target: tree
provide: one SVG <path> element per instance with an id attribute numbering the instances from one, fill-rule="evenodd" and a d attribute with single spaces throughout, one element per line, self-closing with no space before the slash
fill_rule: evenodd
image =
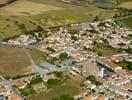
<path id="1" fill-rule="evenodd" d="M 72 35 L 71 38 L 72 40 L 77 41 L 78 40 L 77 36 Z"/>
<path id="2" fill-rule="evenodd" d="M 68 59 L 68 55 L 65 51 L 64 53 L 61 53 L 59 57 L 61 60 L 65 60 Z"/>
<path id="3" fill-rule="evenodd" d="M 17 25 L 22 29 L 25 29 L 26 28 L 24 24 L 19 24 L 21 25 Z"/>
<path id="4" fill-rule="evenodd" d="M 117 12 L 113 17 L 113 18 L 117 18 L 118 16 Z"/>
<path id="5" fill-rule="evenodd" d="M 55 71 L 54 73 L 56 77 L 62 78 L 61 77 L 63 76 L 63 72 L 61 72 Z"/>
<path id="6" fill-rule="evenodd" d="M 95 76 L 91 75 L 86 78 L 86 79 L 90 81 L 92 81 L 90 82 L 96 85 L 100 85 L 102 84 L 98 81 L 97 81 Z"/>
<path id="7" fill-rule="evenodd" d="M 47 47 L 47 51 L 48 50 L 52 52 L 56 52 L 55 51 L 53 48 L 49 47 Z"/>
<path id="8" fill-rule="evenodd" d="M 99 21 L 99 16 L 95 16 L 94 20 L 92 21 Z"/>
<path id="9" fill-rule="evenodd" d="M 97 52 L 98 56 L 103 56 L 103 53 L 100 51 Z"/>
<path id="10" fill-rule="evenodd" d="M 37 28 L 37 32 L 39 32 L 43 31 L 43 28 L 39 26 Z"/>
<path id="11" fill-rule="evenodd" d="M 130 70 L 132 70 L 132 62 L 128 62 L 128 64 L 127 68 Z"/>
<path id="12" fill-rule="evenodd" d="M 129 49 L 126 49 L 126 52 L 130 54 L 132 54 L 132 49 L 131 48 L 127 48 Z"/>

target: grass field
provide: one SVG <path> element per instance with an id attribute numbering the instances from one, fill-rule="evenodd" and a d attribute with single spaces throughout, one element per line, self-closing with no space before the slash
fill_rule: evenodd
<path id="1" fill-rule="evenodd" d="M 30 97 L 29 100 L 52 100 L 52 98 L 59 97 L 59 96 L 64 94 L 68 94 L 72 96 L 79 94 L 81 90 L 78 86 L 75 85 L 78 85 L 70 80 L 68 80 L 63 84 L 58 86 L 45 92 L 41 92 L 41 93 L 35 96 Z"/>
<path id="2" fill-rule="evenodd" d="M 43 52 L 36 49 L 28 49 L 28 51 L 31 55 L 35 63 L 37 64 L 42 62 L 46 59 L 47 55 L 47 54 Z"/>
<path id="3" fill-rule="evenodd" d="M 132 29 L 132 16 L 130 17 L 118 20 L 119 22 L 120 23 L 121 23 L 128 27 Z"/>
<path id="4" fill-rule="evenodd" d="M 9 46 L 0 46 L 0 74 L 4 76 L 8 76 L 12 77 L 18 75 L 23 75 L 30 74 L 31 72 L 31 70 L 30 61 L 28 57 L 23 49 Z"/>
<path id="5" fill-rule="evenodd" d="M 26 1 L 22 0 L 24 1 L 17 1 L 9 5 L 5 6 L 0 9 L 1 13 L 5 14 L 14 15 L 33 15 L 42 13 L 46 11 L 55 10 L 59 10 L 62 8 L 47 5 L 43 4 L 37 3 Z"/>
<path id="6" fill-rule="evenodd" d="M 124 8 L 131 10 L 132 8 L 132 1 L 130 2 L 125 2 L 120 4 L 119 7 Z"/>
<path id="7" fill-rule="evenodd" d="M 35 29 L 38 25 L 43 27 L 44 28 L 61 25 L 64 25 L 72 23 L 79 23 L 83 22 L 92 21 L 97 15 L 101 17 L 102 19 L 106 18 L 110 18 L 114 15 L 116 11 L 114 10 L 106 10 L 95 7 L 97 6 L 95 5 L 82 6 L 66 3 L 65 3 L 60 0 L 36 0 L 20 0 L 18 1 L 13 3 L 0 9 L 0 39 L 3 39 L 13 37 L 22 33 L 22 31 L 19 26 L 15 23 L 24 24 L 26 28 L 26 30 L 31 30 Z"/>
<path id="8" fill-rule="evenodd" d="M 41 25 L 49 27 L 51 26 L 62 25 L 72 23 L 79 23 L 83 22 L 92 21 L 95 17 L 97 15 L 101 17 L 102 18 L 109 18 L 114 15 L 115 11 L 111 10 L 112 11 L 108 10 L 100 9 L 96 7 L 96 5 L 81 6 L 67 3 L 65 3 L 60 0 L 47 0 L 49 1 L 41 0 L 37 0 L 37 2 L 38 2 L 52 6 L 53 5 L 58 7 L 63 8 L 63 10 L 51 11 L 46 12 L 42 14 L 37 15 L 32 17 L 32 20 L 34 20 L 38 23 L 43 24 Z M 31 1 L 36 2 L 36 0 L 28 0 Z"/>
<path id="9" fill-rule="evenodd" d="M 0 15 L 0 40 L 6 39 L 7 38 L 11 38 L 17 35 L 23 34 L 22 33 L 22 32 L 20 28 L 16 23 L 23 24 L 24 24 L 27 30 L 31 30 L 36 29 L 37 26 L 33 24 L 30 20 L 28 20 L 24 17 L 19 16 L 21 17 L 11 16 L 6 16 Z"/>

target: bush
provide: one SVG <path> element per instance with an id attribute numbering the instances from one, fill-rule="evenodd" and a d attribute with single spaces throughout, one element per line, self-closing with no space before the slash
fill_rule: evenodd
<path id="1" fill-rule="evenodd" d="M 47 82 L 48 85 L 50 86 L 54 86 L 60 83 L 60 80 L 56 79 L 49 79 Z"/>
<path id="2" fill-rule="evenodd" d="M 103 56 L 103 53 L 100 51 L 97 52 L 98 56 Z"/>
<path id="3" fill-rule="evenodd" d="M 77 41 L 78 40 L 77 36 L 72 35 L 71 38 L 72 40 Z"/>
<path id="4" fill-rule="evenodd" d="M 55 51 L 53 48 L 49 47 L 47 47 L 47 51 L 48 50 L 52 52 L 56 52 Z"/>
<path id="5" fill-rule="evenodd" d="M 56 77 L 60 77 L 59 78 L 63 76 L 63 72 L 61 72 L 55 71 L 54 73 Z"/>

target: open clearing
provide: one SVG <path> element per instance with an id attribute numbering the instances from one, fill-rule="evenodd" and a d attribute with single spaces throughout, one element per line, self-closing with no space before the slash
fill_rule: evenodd
<path id="1" fill-rule="evenodd" d="M 121 3 L 119 6 L 119 7 L 124 8 L 131 10 L 132 8 L 132 2 L 123 2 L 125 3 Z"/>
<path id="2" fill-rule="evenodd" d="M 18 75 L 22 75 L 31 74 L 31 66 L 30 61 L 24 50 L 22 48 L 18 48 L 9 46 L 0 46 L 0 74 L 4 76 L 8 76 L 12 77 Z"/>
<path id="3" fill-rule="evenodd" d="M 14 15 L 34 15 L 42 13 L 46 11 L 55 10 L 59 10 L 62 8 L 47 5 L 38 3 L 36 3 L 28 1 L 17 1 L 0 9 L 0 13 L 1 12 L 5 14 Z"/>
<path id="4" fill-rule="evenodd" d="M 39 92 L 41 93 L 35 96 L 30 97 L 29 100 L 52 100 L 52 98 L 54 98 L 59 97 L 59 96 L 64 94 L 68 94 L 72 96 L 79 94 L 81 91 L 81 87 L 80 89 L 78 85 L 77 87 L 77 84 L 73 82 L 73 81 L 68 79 L 68 81 L 67 79 L 65 83 L 64 81 L 64 83 L 60 85 L 55 87 L 55 88 L 47 90 L 49 91 L 43 92 Z"/>

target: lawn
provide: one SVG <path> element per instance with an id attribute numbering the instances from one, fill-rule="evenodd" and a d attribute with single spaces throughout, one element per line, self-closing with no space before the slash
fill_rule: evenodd
<path id="1" fill-rule="evenodd" d="M 31 66 L 30 66 L 31 64 L 29 59 L 25 52 L 22 48 L 18 48 L 9 46 L 0 46 L 0 74 L 4 76 L 8 76 L 12 77 L 18 75 L 22 75 L 31 74 Z"/>
<path id="2" fill-rule="evenodd" d="M 72 80 L 67 80 L 66 82 L 60 85 L 50 89 L 49 90 L 45 92 L 41 92 L 41 93 L 35 96 L 30 97 L 29 100 L 52 100 L 52 98 L 54 98 L 59 97 L 59 96 L 64 94 L 68 94 L 72 96 L 79 94 L 81 91 L 81 90 L 77 85 L 76 83 L 72 82 Z"/>

